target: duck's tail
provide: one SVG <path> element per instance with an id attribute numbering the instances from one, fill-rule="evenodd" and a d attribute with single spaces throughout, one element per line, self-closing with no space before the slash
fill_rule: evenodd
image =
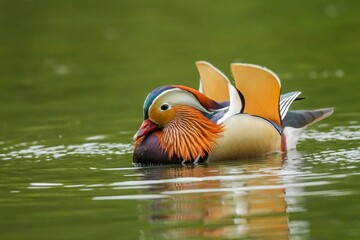
<path id="1" fill-rule="evenodd" d="M 323 108 L 325 109 L 311 110 L 304 110 L 288 111 L 285 117 L 282 122 L 283 129 L 283 133 L 286 139 L 286 146 L 288 150 L 295 148 L 300 136 L 303 132 L 305 127 L 317 122 L 330 116 L 334 112 L 334 108 Z"/>

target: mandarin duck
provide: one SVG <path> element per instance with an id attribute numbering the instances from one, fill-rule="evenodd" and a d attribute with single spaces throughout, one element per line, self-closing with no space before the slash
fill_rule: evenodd
<path id="1" fill-rule="evenodd" d="M 140 128 L 134 136 L 134 145 L 133 164 L 160 164 L 199 163 L 218 160 L 233 160 L 263 156 L 268 154 L 279 153 L 295 148 L 299 138 L 305 127 L 329 116 L 333 113 L 333 108 L 329 108 L 314 110 L 305 110 L 289 111 L 289 107 L 294 101 L 299 99 L 300 92 L 291 92 L 280 95 L 281 84 L 277 75 L 270 70 L 256 65 L 235 63 L 231 64 L 231 70 L 235 83 L 235 87 L 225 75 L 212 65 L 206 62 L 195 62 L 200 76 L 200 85 L 199 90 L 180 85 L 170 85 L 158 87 L 146 97 L 143 107 L 144 120 Z"/>

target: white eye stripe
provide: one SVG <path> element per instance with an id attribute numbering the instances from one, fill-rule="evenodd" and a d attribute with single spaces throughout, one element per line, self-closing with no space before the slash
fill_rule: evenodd
<path id="1" fill-rule="evenodd" d="M 149 108 L 150 109 L 152 108 L 156 101 L 157 102 L 161 97 L 161 101 L 163 101 L 167 103 L 171 106 L 180 105 L 186 105 L 194 107 L 204 112 L 211 113 L 203 107 L 192 93 L 182 90 L 178 88 L 173 88 L 168 90 L 167 90 L 158 95 L 153 101 Z"/>

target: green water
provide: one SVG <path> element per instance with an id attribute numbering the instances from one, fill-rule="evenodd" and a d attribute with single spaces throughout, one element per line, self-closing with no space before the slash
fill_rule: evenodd
<path id="1" fill-rule="evenodd" d="M 291 239 L 360 239 L 360 146 L 359 62 L 360 58 L 360 1 L 234 1 L 110 1 L 0 0 L 0 239 Z M 296 151 L 289 152 L 287 156 L 274 156 L 262 159 L 215 163 L 205 166 L 175 166 L 138 169 L 132 167 L 132 137 L 142 121 L 142 103 L 148 93 L 155 87 L 166 84 L 182 84 L 197 88 L 199 79 L 194 63 L 198 60 L 207 60 L 229 75 L 229 63 L 236 61 L 263 65 L 275 71 L 281 79 L 283 92 L 301 90 L 308 99 L 294 104 L 294 109 L 335 107 L 335 114 L 330 118 L 308 129 Z"/>

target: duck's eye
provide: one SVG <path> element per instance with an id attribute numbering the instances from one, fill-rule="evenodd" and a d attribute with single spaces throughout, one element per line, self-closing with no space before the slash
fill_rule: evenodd
<path id="1" fill-rule="evenodd" d="M 169 109 L 170 108 L 169 104 L 165 103 L 161 105 L 160 108 L 162 111 L 165 111 Z"/>

